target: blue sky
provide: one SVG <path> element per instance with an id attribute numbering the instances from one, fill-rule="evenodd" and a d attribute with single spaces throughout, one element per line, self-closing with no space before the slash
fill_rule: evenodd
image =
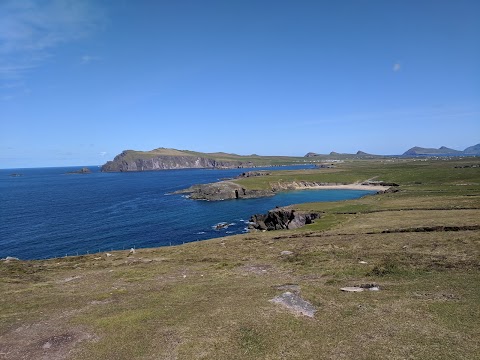
<path id="1" fill-rule="evenodd" d="M 115 1 L 99 0 L 0 0 L 0 164 L 1 168 L 101 164 L 125 149 L 147 150 L 163 147 L 211 152 L 220 151 L 249 154 L 302 156 L 309 151 L 321 153 L 363 151 L 380 154 L 399 154 L 413 146 L 465 148 L 480 141 L 480 2 L 460 0 L 404 1 L 362 0 L 340 1 L 224 0 L 158 1 L 134 0 Z"/>

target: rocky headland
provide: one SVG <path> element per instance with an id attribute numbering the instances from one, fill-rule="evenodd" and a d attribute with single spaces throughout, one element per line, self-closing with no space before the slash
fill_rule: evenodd
<path id="1" fill-rule="evenodd" d="M 234 182 L 230 181 L 222 181 L 214 183 L 195 185 L 189 188 L 175 192 L 178 194 L 189 194 L 189 198 L 197 200 L 206 200 L 215 201 L 233 199 L 239 199 L 256 198 L 269 196 L 273 196 L 276 194 L 271 190 L 249 190 Z"/>
<path id="2" fill-rule="evenodd" d="M 197 168 L 225 169 L 230 168 L 252 167 L 255 165 L 249 162 L 233 161 L 221 161 L 211 158 L 199 156 L 181 155 L 160 155 L 146 158 L 138 157 L 133 157 L 131 153 L 127 150 L 116 156 L 113 161 L 110 161 L 103 165 L 101 169 L 102 172 L 117 172 L 140 171 L 148 171 L 174 169 Z"/>
<path id="3" fill-rule="evenodd" d="M 216 153 L 206 153 L 187 150 L 182 150 L 163 148 L 158 148 L 153 150 L 147 151 L 126 150 L 118 155 L 112 160 L 103 165 L 101 171 L 106 172 L 149 171 L 175 169 L 197 168 L 214 169 L 251 168 L 262 166 L 282 166 L 301 163 L 301 158 L 296 157 L 278 156 L 240 155 L 220 152 Z"/>
<path id="4" fill-rule="evenodd" d="M 205 200 L 214 201 L 234 199 L 240 199 L 257 198 L 270 196 L 274 196 L 277 192 L 286 191 L 308 189 L 331 189 L 372 190 L 378 193 L 391 192 L 397 191 L 398 184 L 392 183 L 388 183 L 381 181 L 367 181 L 360 183 L 351 184 L 345 183 L 329 183 L 302 181 L 282 182 L 276 182 L 270 183 L 270 189 L 248 189 L 239 184 L 234 181 L 226 180 L 213 183 L 195 185 L 186 189 L 181 190 L 174 192 L 177 194 L 188 194 L 189 198 L 196 200 Z M 265 175 L 257 175 L 260 176 L 267 176 Z"/>

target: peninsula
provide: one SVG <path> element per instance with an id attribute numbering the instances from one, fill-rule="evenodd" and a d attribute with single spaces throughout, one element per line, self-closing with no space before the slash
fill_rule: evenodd
<path id="1" fill-rule="evenodd" d="M 150 171 L 173 169 L 198 168 L 222 169 L 237 168 L 249 168 L 263 166 L 278 166 L 289 165 L 297 163 L 304 163 L 304 157 L 272 156 L 260 156 L 255 154 L 246 156 L 221 152 L 213 153 L 205 153 L 186 150 L 182 150 L 162 148 L 158 148 L 150 151 L 125 150 L 113 159 L 102 166 L 101 171 L 106 172 Z"/>

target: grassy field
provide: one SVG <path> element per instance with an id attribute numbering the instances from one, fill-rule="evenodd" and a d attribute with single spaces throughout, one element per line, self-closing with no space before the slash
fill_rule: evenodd
<path id="1" fill-rule="evenodd" d="M 451 160 L 346 161 L 335 168 L 306 171 L 286 171 L 270 176 L 239 180 L 247 187 L 267 188 L 271 182 L 302 180 L 332 182 L 352 182 L 373 179 L 399 183 L 399 191 L 342 202 L 300 204 L 295 208 L 322 212 L 322 217 L 313 224 L 297 230 L 252 233 L 170 247 L 137 250 L 133 255 L 125 251 L 48 260 L 0 262 L 0 359 L 478 359 L 480 344 L 480 168 L 466 167 L 480 162 L 478 158 Z M 297 293 L 317 309 L 314 318 L 302 316 L 269 301 L 287 290 Z M 342 293 L 340 287 L 378 283 L 380 292 Z"/>

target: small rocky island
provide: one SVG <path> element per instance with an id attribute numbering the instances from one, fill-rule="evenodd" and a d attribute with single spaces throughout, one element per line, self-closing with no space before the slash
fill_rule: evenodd
<path id="1" fill-rule="evenodd" d="M 93 172 L 89 169 L 90 168 L 85 167 L 78 170 L 65 173 L 67 174 L 89 174 Z"/>

